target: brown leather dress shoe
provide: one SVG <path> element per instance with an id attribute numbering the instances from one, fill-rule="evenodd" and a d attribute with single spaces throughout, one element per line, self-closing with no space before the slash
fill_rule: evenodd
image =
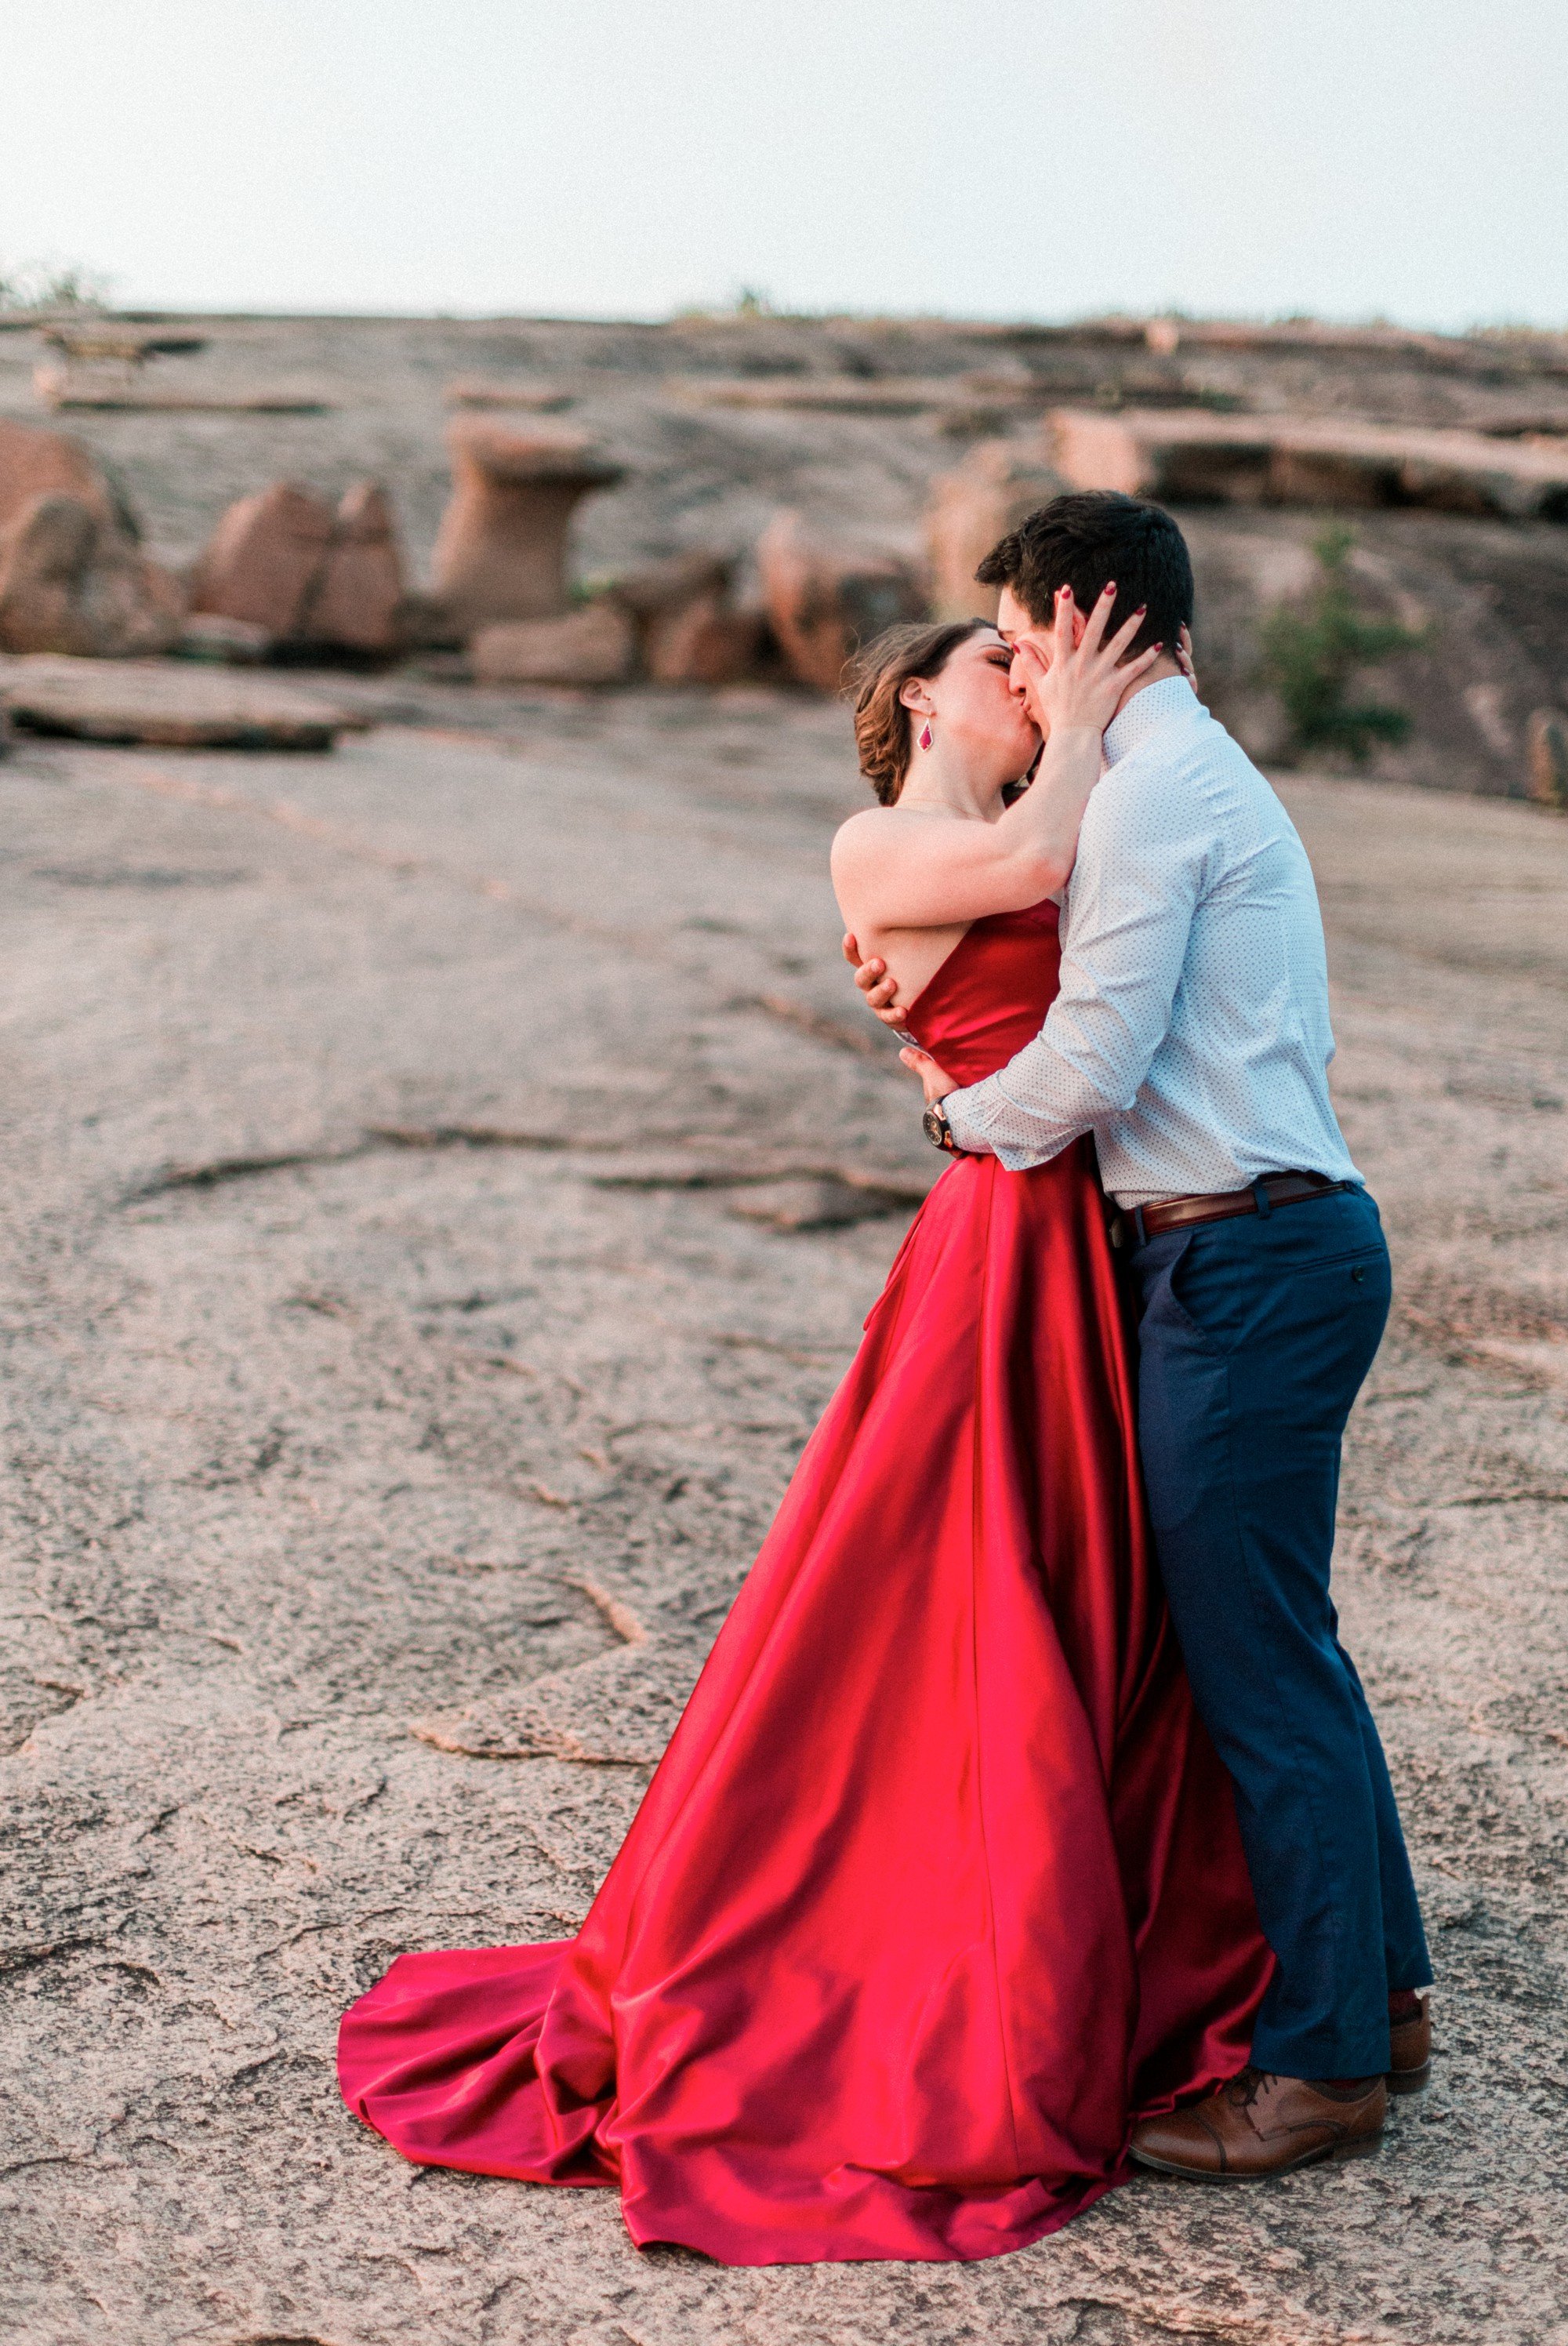
<path id="1" fill-rule="evenodd" d="M 1379 2147 L 1387 2114 L 1389 2091 L 1382 2076 L 1339 2085 L 1294 2079 L 1251 2068 L 1200 2102 L 1142 2122 L 1134 2128 L 1130 2155 L 1142 2165 L 1162 2172 L 1207 2182 L 1231 2183 L 1274 2177 L 1319 2161 L 1372 2155 Z"/>
<path id="2" fill-rule="evenodd" d="M 1386 2081 L 1390 2095 L 1410 2095 L 1423 2091 L 1430 2080 L 1431 2059 L 1431 2030 L 1429 1998 L 1424 1993 L 1418 1998 L 1416 2009 L 1397 2018 L 1390 2010 L 1390 2064 Z"/>

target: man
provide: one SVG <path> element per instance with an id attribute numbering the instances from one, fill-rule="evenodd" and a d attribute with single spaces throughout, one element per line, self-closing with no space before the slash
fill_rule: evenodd
<path id="1" fill-rule="evenodd" d="M 1105 771 L 1088 803 L 1063 921 L 1061 989 L 1041 1034 L 992 1079 L 960 1089 L 921 1051 L 903 1052 L 927 1091 L 927 1131 L 943 1148 L 993 1154 L 1013 1171 L 1043 1163 L 1092 1130 L 1138 1309 L 1140 1444 L 1157 1554 L 1197 1705 L 1229 1770 L 1262 1926 L 1278 1960 L 1245 2073 L 1208 2099 L 1135 2130 L 1134 2157 L 1162 2171 L 1236 2181 L 1376 2148 L 1392 2089 L 1419 2090 L 1428 2073 L 1430 1962 L 1386 1760 L 1356 1670 L 1339 1640 L 1329 1581 L 1342 1432 L 1388 1316 L 1390 1270 L 1376 1208 L 1346 1149 L 1329 1101 L 1325 1070 L 1332 1055 L 1324 942 L 1310 865 L 1284 807 L 1166 655 L 1125 696 L 1105 738 Z M 1193 615 L 1192 569 L 1179 528 L 1161 509 L 1115 494 L 1059 496 L 998 543 L 977 576 L 1001 591 L 1000 629 L 1017 650 L 1013 681 L 1024 693 L 1063 592 L 1083 616 L 1114 580 L 1116 619 L 1142 603 L 1148 616 L 1133 647 L 1176 643 Z M 856 976 L 885 1023 L 903 1023 L 880 962 Z"/>

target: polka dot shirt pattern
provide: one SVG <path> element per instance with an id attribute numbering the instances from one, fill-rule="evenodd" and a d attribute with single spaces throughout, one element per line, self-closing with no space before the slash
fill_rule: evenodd
<path id="1" fill-rule="evenodd" d="M 1180 678 L 1136 693 L 1105 734 L 1106 771 L 1089 799 L 1063 918 L 1061 990 L 1040 1035 L 993 1078 L 949 1096 L 944 1104 L 957 1144 L 1017 1170 L 1047 1161 L 1085 1131 L 1094 1131 L 1105 1186 L 1126 1209 L 1175 1196 L 1237 1190 L 1268 1171 L 1300 1169 L 1359 1182 L 1330 1105 L 1326 1071 L 1333 1055 L 1323 929 L 1310 864 L 1297 831 L 1273 790 Z"/>

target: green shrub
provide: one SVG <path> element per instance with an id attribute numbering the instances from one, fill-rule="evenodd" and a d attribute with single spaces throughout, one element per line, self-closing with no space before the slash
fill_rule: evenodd
<path id="1" fill-rule="evenodd" d="M 1358 674 L 1400 653 L 1423 647 L 1428 639 L 1426 632 L 1364 617 L 1356 606 L 1349 581 L 1349 558 L 1355 534 L 1339 524 L 1324 530 L 1313 543 L 1321 577 L 1304 607 L 1279 606 L 1268 616 L 1262 632 L 1264 672 L 1284 702 L 1293 751 L 1337 748 L 1361 763 L 1378 743 L 1397 743 L 1408 736 L 1411 721 L 1404 711 L 1373 699 L 1350 699 L 1350 688 Z"/>

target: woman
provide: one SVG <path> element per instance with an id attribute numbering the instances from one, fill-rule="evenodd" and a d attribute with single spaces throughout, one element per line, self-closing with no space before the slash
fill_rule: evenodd
<path id="1" fill-rule="evenodd" d="M 1153 1571 L 1137 1482 L 1127 1346 L 1088 1146 L 1033 1172 L 1009 1176 L 991 1158 L 957 1158 L 918 1216 L 605 1884 L 575 1940 L 530 1947 L 405 1955 L 343 2021 L 339 2071 L 349 2105 L 412 2160 L 559 2184 L 616 2185 L 634 2239 L 681 2243 L 733 2264 L 863 2259 L 981 2259 L 1057 2228 L 1122 2178 L 1130 2124 L 1238 2071 L 1268 1973 L 1225 1778 L 1196 1719 Z M 1039 1027 L 1056 985 L 1056 908 L 1111 712 L 1147 661 L 1120 659 L 1136 621 L 1105 643 L 1105 603 L 1074 648 L 1070 614 L 1028 692 L 1050 733 L 1043 752 L 1003 638 L 983 622 L 899 631 L 866 660 L 855 713 L 861 762 L 881 801 L 840 832 L 833 869 L 846 921 L 892 964 L 921 1042 L 962 1083 L 994 1070 Z"/>

